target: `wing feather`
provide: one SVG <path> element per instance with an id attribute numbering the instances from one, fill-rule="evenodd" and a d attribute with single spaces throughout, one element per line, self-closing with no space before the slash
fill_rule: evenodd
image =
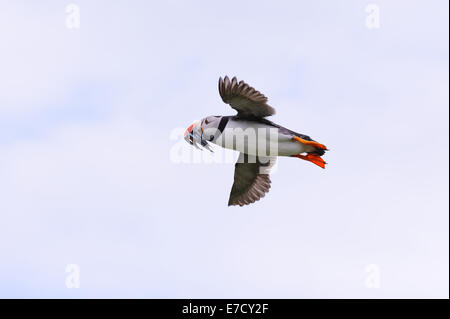
<path id="1" fill-rule="evenodd" d="M 233 77 L 231 81 L 227 75 L 223 80 L 220 76 L 218 85 L 219 93 L 223 101 L 228 104 L 234 109 L 238 111 L 238 117 L 243 118 L 250 118 L 254 117 L 261 118 L 275 114 L 275 109 L 267 104 L 268 99 L 261 93 L 243 81 L 238 81 L 236 77 Z"/>
<path id="2" fill-rule="evenodd" d="M 269 190 L 271 186 L 271 182 L 269 174 L 271 168 L 276 161 L 276 157 L 264 158 L 264 162 L 262 157 L 256 157 L 241 153 L 235 167 L 234 182 L 231 190 L 228 206 L 237 205 L 241 206 L 251 204 L 265 196 L 265 195 Z"/>

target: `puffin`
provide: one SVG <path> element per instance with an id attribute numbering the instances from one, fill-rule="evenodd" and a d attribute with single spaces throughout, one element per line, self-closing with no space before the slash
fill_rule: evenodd
<path id="1" fill-rule="evenodd" d="M 251 204 L 259 200 L 267 194 L 271 186 L 270 172 L 276 162 L 278 156 L 295 157 L 312 163 L 322 168 L 327 164 L 322 158 L 327 150 L 326 146 L 314 140 L 307 135 L 299 133 L 268 120 L 267 117 L 275 114 L 275 109 L 267 103 L 267 97 L 243 81 L 238 81 L 235 76 L 230 80 L 228 76 L 218 78 L 218 88 L 221 99 L 232 108 L 237 111 L 236 115 L 228 116 L 208 116 L 190 125 L 184 133 L 184 139 L 191 145 L 200 149 L 204 148 L 212 152 L 209 142 L 228 149 L 234 150 L 240 153 L 234 169 L 234 180 L 229 197 L 228 206 L 242 206 Z"/>

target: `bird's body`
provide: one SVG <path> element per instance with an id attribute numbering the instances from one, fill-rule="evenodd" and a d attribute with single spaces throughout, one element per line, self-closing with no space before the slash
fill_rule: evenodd
<path id="1" fill-rule="evenodd" d="M 223 132 L 218 138 L 211 141 L 213 143 L 223 147 L 251 155 L 256 156 L 266 154 L 276 156 L 292 156 L 303 153 L 311 152 L 315 151 L 313 146 L 303 144 L 293 140 L 294 132 L 267 120 L 247 119 L 240 119 L 234 116 L 229 118 Z"/>
<path id="2" fill-rule="evenodd" d="M 239 112 L 234 116 L 209 116 L 189 126 L 185 134 L 185 139 L 191 144 L 197 147 L 197 141 L 204 147 L 209 149 L 208 142 L 230 149 L 239 151 L 240 155 L 235 166 L 234 183 L 230 195 L 228 205 L 236 205 L 243 206 L 254 202 L 265 196 L 269 190 L 271 183 L 269 173 L 278 156 L 289 156 L 303 159 L 324 168 L 326 163 L 321 157 L 327 149 L 324 145 L 315 141 L 308 136 L 291 130 L 266 119 L 266 117 L 274 114 L 275 110 L 267 104 L 267 98 L 262 94 L 242 81 L 238 83 L 235 77 L 230 81 L 228 77 L 219 79 L 219 90 L 221 99 Z"/>

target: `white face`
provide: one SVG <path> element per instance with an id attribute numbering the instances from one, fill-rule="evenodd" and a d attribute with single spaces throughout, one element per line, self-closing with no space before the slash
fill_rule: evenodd
<path id="1" fill-rule="evenodd" d="M 218 130 L 218 128 L 219 124 L 222 117 L 220 116 L 209 116 L 207 117 L 202 119 L 201 122 L 201 127 L 203 130 L 203 139 L 210 142 L 214 142 L 216 138 L 221 134 Z"/>

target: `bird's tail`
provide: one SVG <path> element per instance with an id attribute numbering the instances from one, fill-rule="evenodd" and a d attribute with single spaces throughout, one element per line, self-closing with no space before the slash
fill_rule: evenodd
<path id="1" fill-rule="evenodd" d="M 315 149 L 311 152 L 308 152 L 307 155 L 303 155 L 299 154 L 295 155 L 294 156 L 304 160 L 309 161 L 322 168 L 325 168 L 326 162 L 321 158 L 325 153 L 328 150 L 326 146 L 322 144 L 315 141 L 310 140 L 306 140 L 296 136 L 294 136 L 293 139 L 303 144 L 312 146 Z"/>

